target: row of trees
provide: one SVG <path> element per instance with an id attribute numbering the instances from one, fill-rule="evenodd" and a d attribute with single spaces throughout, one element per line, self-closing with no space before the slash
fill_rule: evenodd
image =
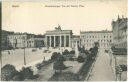
<path id="1" fill-rule="evenodd" d="M 74 50 L 70 51 L 69 52 L 66 48 L 66 51 L 65 49 L 63 53 L 62 51 L 62 55 L 61 53 L 54 52 L 51 57 L 52 58 L 50 59 L 55 61 L 53 67 L 53 68 L 55 71 L 56 74 L 57 72 L 59 73 L 63 72 L 61 71 L 68 68 L 70 68 L 64 65 L 64 61 L 66 61 L 66 57 L 67 57 L 72 54 L 73 54 L 74 56 L 75 52 Z"/>
<path id="2" fill-rule="evenodd" d="M 96 45 L 88 50 L 85 50 L 85 49 L 84 45 L 81 49 L 80 47 L 78 48 L 81 55 L 82 54 L 87 55 L 84 57 L 80 55 L 78 56 L 79 62 L 85 62 L 83 61 L 87 59 L 87 61 L 89 61 L 93 59 L 95 59 L 96 56 L 98 51 L 98 45 L 100 45 L 96 42 L 97 43 L 93 43 Z"/>
<path id="3" fill-rule="evenodd" d="M 75 51 L 73 50 L 69 51 L 66 49 L 63 53 L 62 51 L 62 55 L 64 55 L 75 54 Z"/>
<path id="4" fill-rule="evenodd" d="M 62 52 L 62 54 L 55 52 L 53 54 L 51 58 L 51 59 L 55 61 L 53 65 L 53 68 L 55 71 L 55 73 L 54 75 L 55 77 L 57 72 L 57 76 L 59 72 L 59 75 L 63 75 L 62 70 L 64 70 L 68 68 L 70 68 L 64 65 L 64 61 L 66 61 L 65 56 L 66 55 L 75 54 L 75 51 L 71 51 L 69 52 L 68 50 L 64 50 L 66 51 Z M 85 61 L 86 59 L 88 63 L 90 61 L 94 59 L 95 59 L 96 56 L 98 51 L 98 47 L 96 46 L 92 47 L 94 48 L 90 48 L 90 50 L 85 50 L 85 48 L 84 47 L 80 48 L 79 47 L 79 52 L 84 54 L 85 56 L 86 54 L 86 58 L 80 55 L 78 56 L 77 61 L 80 63 L 87 62 Z"/>
<path id="5" fill-rule="evenodd" d="M 58 70 L 60 72 L 66 68 L 66 67 L 63 62 L 65 61 L 65 59 L 60 53 L 54 52 L 51 57 L 51 60 L 55 61 L 54 62 L 53 69 L 55 70 L 55 74 Z"/>
<path id="6" fill-rule="evenodd" d="M 94 48 L 90 48 L 89 52 L 90 50 L 90 54 L 88 56 L 88 60 L 96 59 L 95 58 L 98 52 L 98 47 L 96 46 L 92 47 Z"/>

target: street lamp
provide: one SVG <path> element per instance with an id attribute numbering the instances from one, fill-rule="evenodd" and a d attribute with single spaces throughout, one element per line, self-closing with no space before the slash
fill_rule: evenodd
<path id="1" fill-rule="evenodd" d="M 1 48 L 0 50 L 0 57 L 1 67 L 2 69 L 2 57 Z"/>
<path id="2" fill-rule="evenodd" d="M 24 40 L 24 65 L 26 65 L 26 61 L 25 52 L 25 38 Z"/>

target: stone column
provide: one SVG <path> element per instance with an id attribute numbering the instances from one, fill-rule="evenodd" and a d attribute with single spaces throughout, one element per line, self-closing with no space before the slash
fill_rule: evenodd
<path id="1" fill-rule="evenodd" d="M 66 35 L 64 35 L 64 47 L 66 47 Z"/>
<path id="2" fill-rule="evenodd" d="M 51 36 L 49 36 L 49 47 L 51 47 Z"/>
<path id="3" fill-rule="evenodd" d="M 71 36 L 69 34 L 69 47 L 71 47 Z"/>
<path id="4" fill-rule="evenodd" d="M 48 46 L 47 41 L 47 37 L 46 35 L 45 44 L 47 48 Z"/>
<path id="5" fill-rule="evenodd" d="M 54 37 L 54 47 L 56 47 L 55 36 Z"/>
<path id="6" fill-rule="evenodd" d="M 62 43 L 61 36 L 60 34 L 60 36 L 60 48 Z"/>

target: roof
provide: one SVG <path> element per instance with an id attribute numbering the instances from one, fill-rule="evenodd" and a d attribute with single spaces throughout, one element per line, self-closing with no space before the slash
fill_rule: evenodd
<path id="1" fill-rule="evenodd" d="M 45 35 L 49 35 L 58 34 L 72 34 L 72 30 L 58 30 L 60 31 L 56 30 L 58 31 L 54 30 L 52 31 L 46 31 Z"/>
<path id="2" fill-rule="evenodd" d="M 104 30 L 100 31 L 82 31 L 79 33 L 112 33 L 112 31 Z"/>
<path id="3" fill-rule="evenodd" d="M 114 21 L 114 19 L 112 22 L 113 28 L 115 24 L 116 24 L 120 25 L 118 26 L 123 25 L 124 22 L 127 27 L 127 25 L 128 19 L 123 17 L 121 18 L 118 17 L 118 19 Z"/>
<path id="4" fill-rule="evenodd" d="M 73 35 L 72 38 L 80 38 L 80 36 L 78 35 Z"/>
<path id="5" fill-rule="evenodd" d="M 55 30 L 50 31 L 46 31 L 45 35 L 49 35 L 58 34 L 72 34 L 72 30 L 62 30 L 59 24 L 58 27 L 55 27 Z"/>
<path id="6" fill-rule="evenodd" d="M 34 38 L 45 38 L 45 36 L 43 35 L 35 35 Z"/>

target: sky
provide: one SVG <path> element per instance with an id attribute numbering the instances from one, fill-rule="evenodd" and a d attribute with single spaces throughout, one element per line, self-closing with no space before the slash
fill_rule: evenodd
<path id="1" fill-rule="evenodd" d="M 126 11 L 127 7 L 127 0 L 110 0 L 106 1 L 102 0 L 95 0 L 89 1 L 91 0 L 86 0 L 84 1 L 71 1 L 73 2 L 60 1 L 56 2 L 52 1 L 43 2 L 39 1 L 35 2 L 28 2 L 24 1 L 20 2 L 12 2 L 6 1 L 2 3 L 2 29 L 5 30 L 17 32 L 25 32 L 37 34 L 43 34 L 47 31 L 50 30 L 54 30 L 54 28 L 58 26 L 58 23 L 60 25 L 63 30 L 73 30 L 73 33 L 77 35 L 80 34 L 80 31 L 92 31 L 108 30 L 112 30 L 111 24 L 112 20 L 116 20 L 119 14 L 121 18 L 123 14 L 125 18 L 127 15 Z M 59 7 L 49 7 L 51 6 L 61 6 Z M 67 7 L 62 7 L 62 5 L 65 6 L 70 5 Z M 78 6 L 76 7 L 71 7 L 71 5 L 74 6 Z"/>

